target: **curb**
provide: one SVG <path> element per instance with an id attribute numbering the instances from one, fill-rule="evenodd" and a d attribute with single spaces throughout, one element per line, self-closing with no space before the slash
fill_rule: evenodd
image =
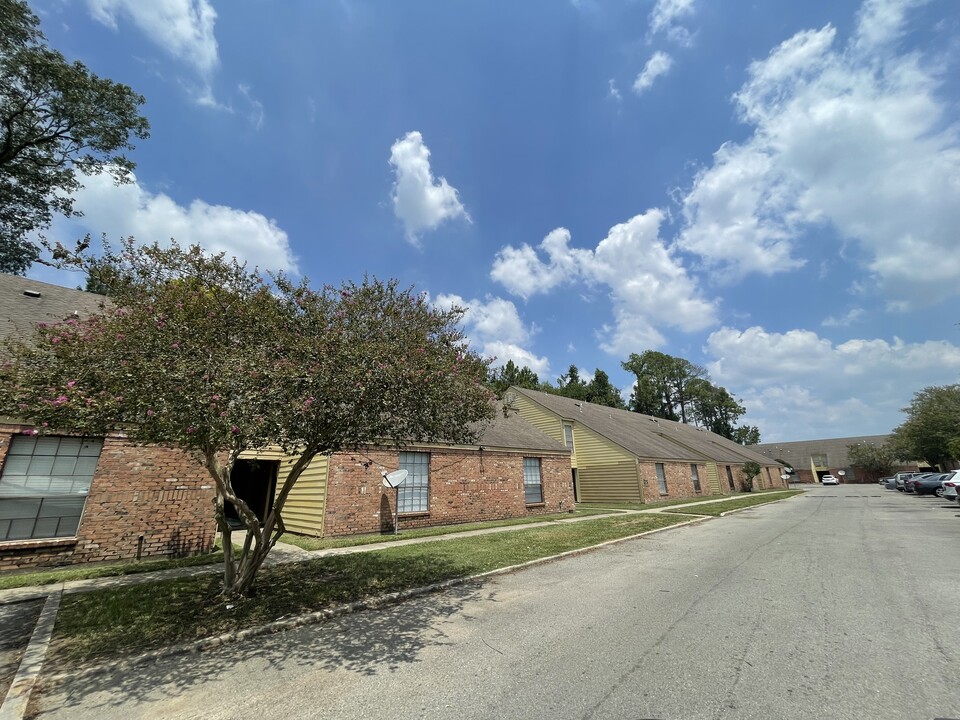
<path id="1" fill-rule="evenodd" d="M 534 560 L 519 564 L 416 588 L 394 592 L 325 609 L 290 618 L 191 642 L 150 651 L 134 657 L 122 658 L 109 664 L 93 666 L 74 671 L 58 673 L 44 678 L 45 682 L 58 683 L 68 679 L 87 678 L 110 671 L 125 671 L 140 665 L 179 655 L 202 652 L 224 646 L 230 643 L 320 623 L 346 615 L 366 610 L 377 609 L 412 599 L 437 593 L 455 587 L 571 557 L 588 553 L 609 546 L 713 519 L 713 516 L 700 516 L 690 520 L 628 536 Z"/>
<path id="2" fill-rule="evenodd" d="M 7 692 L 6 696 L 0 704 L 0 720 L 20 720 L 25 716 L 32 692 L 41 672 L 56 620 L 62 594 L 61 592 L 54 592 L 48 595 L 20 663 L 14 679 Z"/>

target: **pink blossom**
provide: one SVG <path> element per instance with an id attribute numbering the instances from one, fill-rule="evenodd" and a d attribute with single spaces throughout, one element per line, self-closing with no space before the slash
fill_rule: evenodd
<path id="1" fill-rule="evenodd" d="M 220 414 L 220 417 L 227 417 L 228 413 L 226 411 L 222 411 Z"/>
<path id="2" fill-rule="evenodd" d="M 69 388 L 73 388 L 76 384 L 77 381 L 73 380 L 68 382 L 67 381 L 66 387 Z"/>
<path id="3" fill-rule="evenodd" d="M 189 434 L 194 432 L 195 430 L 195 428 L 191 426 L 188 426 L 186 429 L 186 433 L 188 433 Z"/>
<path id="4" fill-rule="evenodd" d="M 216 394 L 212 396 L 211 400 L 213 401 L 217 401 L 221 399 L 221 395 L 217 394 Z"/>
<path id="5" fill-rule="evenodd" d="M 231 433 L 235 434 L 239 434 L 240 432 L 240 428 L 236 426 L 232 426 L 231 429 Z"/>
<path id="6" fill-rule="evenodd" d="M 155 415 L 155 411 L 151 409 L 147 409 L 146 414 L 148 417 L 152 417 Z"/>
<path id="7" fill-rule="evenodd" d="M 70 400 L 66 395 L 61 395 L 53 400 L 53 406 L 60 406 L 64 404 Z"/>
<path id="8" fill-rule="evenodd" d="M 61 338 L 57 336 L 53 336 L 55 337 L 51 337 L 51 343 L 53 344 L 57 344 L 60 342 Z"/>
<path id="9" fill-rule="evenodd" d="M 174 343 L 172 343 L 171 348 L 175 350 L 177 350 L 180 348 L 180 344 L 176 342 Z"/>

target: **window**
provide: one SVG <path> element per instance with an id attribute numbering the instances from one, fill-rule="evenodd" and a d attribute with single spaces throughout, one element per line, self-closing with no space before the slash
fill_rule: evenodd
<path id="1" fill-rule="evenodd" d="M 75 537 L 102 447 L 102 440 L 86 438 L 14 436 L 11 441 L 0 479 L 0 541 L 11 540 Z"/>
<path id="2" fill-rule="evenodd" d="M 698 470 L 698 466 L 692 463 L 690 466 L 691 471 L 691 475 L 694 491 L 698 493 L 701 492 L 701 488 Z"/>
<path id="3" fill-rule="evenodd" d="M 398 509 L 400 513 L 424 513 L 429 512 L 429 472 L 430 454 L 417 452 L 400 452 L 399 468 L 407 470 L 409 474 L 407 478 L 399 488 L 398 503 Z"/>
<path id="4" fill-rule="evenodd" d="M 541 467 L 539 458 L 524 458 L 524 482 L 525 500 L 526 504 L 534 504 L 543 502 L 543 496 L 541 476 Z"/>
<path id="5" fill-rule="evenodd" d="M 665 496 L 668 492 L 663 463 L 656 463 L 655 465 L 660 494 Z"/>
<path id="6" fill-rule="evenodd" d="M 572 451 L 574 446 L 573 435 L 573 429 L 572 424 L 568 423 L 564 423 L 563 426 L 564 438 L 565 444 L 568 449 Z"/>
<path id="7" fill-rule="evenodd" d="M 734 479 L 732 473 L 731 468 L 728 464 L 727 466 L 725 466 L 730 491 L 735 493 L 735 488 Z"/>

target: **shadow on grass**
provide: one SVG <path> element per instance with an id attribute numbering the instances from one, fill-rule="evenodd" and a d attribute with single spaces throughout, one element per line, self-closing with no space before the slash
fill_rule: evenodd
<path id="1" fill-rule="evenodd" d="M 97 622 L 103 629 L 80 644 L 63 637 L 55 640 L 42 683 L 31 704 L 33 714 L 56 710 L 67 718 L 82 704 L 86 712 L 112 708 L 106 715 L 113 716 L 122 708 L 153 705 L 157 707 L 231 672 L 279 672 L 299 667 L 330 671 L 339 670 L 371 676 L 417 662 L 424 648 L 449 644 L 443 629 L 445 620 L 460 613 L 465 602 L 482 596 L 481 582 L 470 582 L 425 597 L 374 610 L 348 614 L 319 624 L 233 642 L 201 652 L 181 654 L 54 681 L 48 676 L 77 670 L 106 660 L 103 650 L 116 640 L 144 630 L 136 652 L 262 624 L 279 616 L 292 616 L 330 607 L 364 594 L 376 596 L 415 584 L 408 572 L 397 573 L 397 562 L 370 555 L 353 583 L 338 577 L 337 558 L 263 571 L 256 596 L 233 605 L 216 597 L 216 583 L 206 580 L 184 581 L 153 599 L 141 597 L 142 614 L 133 609 L 146 587 L 123 589 L 106 608 L 94 595 L 65 598 L 61 619 L 78 630 Z M 411 569 L 430 583 L 464 574 L 458 563 L 439 559 Z M 175 623 L 179 632 L 153 635 L 148 628 L 167 625 Z"/>

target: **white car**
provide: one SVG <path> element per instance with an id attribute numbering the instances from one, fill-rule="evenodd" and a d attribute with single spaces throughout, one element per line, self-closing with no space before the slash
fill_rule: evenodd
<path id="1" fill-rule="evenodd" d="M 838 478 L 831 474 L 826 474 L 821 477 L 821 483 L 824 485 L 840 485 Z"/>
<path id="2" fill-rule="evenodd" d="M 952 477 L 945 479 L 942 484 L 942 498 L 952 501 L 956 501 L 960 492 L 960 471 L 954 473 Z"/>

